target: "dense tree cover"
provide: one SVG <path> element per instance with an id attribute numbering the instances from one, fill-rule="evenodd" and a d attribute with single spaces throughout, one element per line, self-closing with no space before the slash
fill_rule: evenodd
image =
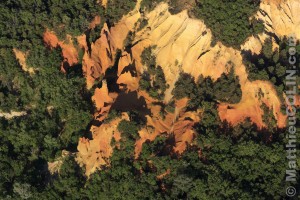
<path id="1" fill-rule="evenodd" d="M 138 22 L 139 23 L 139 27 L 137 28 L 137 32 L 141 30 L 147 26 L 148 24 L 148 20 L 144 18 L 140 18 Z"/>
<path id="2" fill-rule="evenodd" d="M 277 125 L 277 122 L 274 115 L 273 114 L 272 109 L 269 109 L 266 104 L 263 103 L 261 106 L 261 107 L 264 112 L 263 118 L 263 122 L 267 125 L 267 129 L 271 131 L 275 129 Z"/>
<path id="3" fill-rule="evenodd" d="M 108 123 L 115 119 L 119 116 L 121 115 L 117 110 L 113 109 L 109 111 L 108 115 L 104 121 L 106 123 Z"/>
<path id="4" fill-rule="evenodd" d="M 216 133 L 214 125 L 210 125 L 203 122 L 199 127 L 198 147 L 192 147 L 179 159 L 170 155 L 168 151 L 172 145 L 172 140 L 167 140 L 164 138 L 159 138 L 152 143 L 146 143 L 141 154 L 141 165 L 144 173 L 151 171 L 159 175 L 170 169 L 171 174 L 166 176 L 163 180 L 156 180 L 164 199 L 231 199 L 237 197 L 244 199 L 279 199 L 284 197 L 284 182 L 285 164 L 284 159 L 281 159 L 285 156 L 284 147 L 284 134 L 279 130 L 274 134 L 272 144 L 267 142 L 264 138 L 267 133 L 259 132 L 249 121 L 234 128 L 225 126 Z M 216 114 L 213 121 L 218 121 Z M 207 127 L 203 130 L 203 126 Z M 165 142 L 165 146 L 161 144 Z M 146 163 L 142 158 L 146 159 Z"/>
<path id="5" fill-rule="evenodd" d="M 194 0 L 169 0 L 169 12 L 174 15 L 175 14 L 177 14 L 183 10 L 187 9 L 188 10 L 190 15 L 193 16 L 192 10 L 196 5 L 196 1 Z"/>
<path id="6" fill-rule="evenodd" d="M 96 15 L 104 15 L 104 9 L 98 4 L 96 0 L 88 0 L 62 1 L 51 1 L 32 0 L 24 1 L 20 0 L 12 1 L 5 0 L 0 2 L 0 33 L 1 45 L 18 47 L 19 48 L 28 48 L 33 46 L 39 42 L 46 27 L 51 29 L 58 33 L 61 38 L 64 38 L 66 33 L 77 35 L 81 34 L 88 29 L 89 23 Z"/>
<path id="7" fill-rule="evenodd" d="M 16 60 L 11 49 L 1 49 L 0 77 L 1 81 L 1 95 L 5 96 L 1 99 L 0 110 L 9 111 L 14 110 L 25 111 L 27 115 L 9 120 L 1 118 L 0 128 L 1 140 L 1 160 L 0 164 L 1 170 L 1 195 L 11 195 L 14 191 L 16 185 L 20 187 L 25 184 L 29 184 L 35 191 L 45 187 L 47 180 L 47 161 L 51 161 L 56 157 L 61 155 L 61 150 L 66 149 L 72 151 L 76 150 L 79 137 L 83 136 L 92 117 L 90 112 L 93 108 L 90 95 L 85 89 L 86 86 L 84 78 L 76 73 L 71 71 L 66 75 L 60 72 L 60 63 L 62 60 L 60 49 L 50 50 L 43 46 L 37 46 L 37 49 L 32 50 L 28 58 L 28 62 L 37 69 L 36 74 L 30 76 L 28 72 L 22 71 L 20 66 Z"/>
<path id="8" fill-rule="evenodd" d="M 138 130 L 138 128 L 135 122 L 131 121 L 123 120 L 119 123 L 118 128 L 118 129 L 122 134 L 123 137 L 124 135 L 128 137 L 130 137 L 134 139 L 137 139 L 138 138 L 137 134 Z"/>
<path id="9" fill-rule="evenodd" d="M 257 34 L 263 31 L 264 27 L 259 21 L 253 20 L 249 23 L 249 19 L 258 10 L 260 2 L 259 0 L 197 0 L 196 2 L 197 6 L 194 8 L 193 13 L 196 17 L 204 20 L 204 22 L 212 31 L 215 41 L 221 41 L 223 44 L 237 48 L 252 34 Z"/>
<path id="10" fill-rule="evenodd" d="M 284 195 L 284 185 L 286 184 L 284 179 L 285 173 L 285 160 L 282 158 L 285 156 L 284 147 L 284 135 L 282 131 L 277 130 L 273 133 L 274 139 L 271 143 L 264 142 L 263 136 L 267 135 L 267 133 L 260 133 L 248 122 L 237 127 L 217 132 L 211 130 L 206 132 L 203 136 L 199 138 L 205 148 L 202 152 L 202 156 L 209 170 L 195 170 L 202 177 L 207 177 L 207 183 L 202 185 L 208 185 L 208 191 L 203 190 L 209 194 L 208 198 L 230 199 L 236 197 L 243 199 L 281 199 Z M 218 188 L 220 193 L 216 194 L 208 192 Z"/>
<path id="11" fill-rule="evenodd" d="M 117 22 L 122 18 L 122 16 L 127 14 L 134 9 L 135 6 L 137 1 L 135 0 L 110 0 L 109 2 L 108 0 L 107 8 L 105 11 L 105 16 L 110 24 L 112 24 L 112 25 Z"/>
<path id="12" fill-rule="evenodd" d="M 221 122 L 218 116 L 217 105 L 217 101 L 222 101 L 230 103 L 237 103 L 240 101 L 242 93 L 239 85 L 238 77 L 234 75 L 234 71 L 233 66 L 230 70 L 229 74 L 222 74 L 215 82 L 209 77 L 204 78 L 200 75 L 197 82 L 189 74 L 183 73 L 181 75 L 175 84 L 175 87 L 172 93 L 175 99 L 180 99 L 186 97 L 189 99 L 187 107 L 188 110 L 195 110 L 199 108 L 203 109 L 204 113 L 201 120 L 201 124 L 199 127 L 200 132 L 214 131 L 218 130 L 219 125 L 220 126 Z"/>
<path id="13" fill-rule="evenodd" d="M 51 177 L 49 181 L 45 190 L 38 194 L 36 195 L 41 197 L 42 198 L 49 199 L 51 200 L 58 199 L 79 199 L 78 192 L 83 186 L 86 181 L 82 168 L 78 165 L 74 159 L 75 158 L 71 156 L 64 159 L 61 167 L 59 173 Z"/>
<path id="14" fill-rule="evenodd" d="M 153 54 L 152 51 L 155 47 L 156 46 L 151 46 L 146 48 L 145 48 L 142 53 L 141 56 L 141 61 L 143 65 L 148 67 L 148 71 L 151 71 L 153 73 L 155 69 L 156 65 L 156 58 Z"/>
<path id="15" fill-rule="evenodd" d="M 152 53 L 152 49 L 155 47 L 149 47 L 144 49 L 141 55 L 142 60 L 142 64 L 147 67 L 147 71 L 142 74 L 139 84 L 141 90 L 146 90 L 149 94 L 152 97 L 156 99 L 162 100 L 164 98 L 164 94 L 168 86 L 165 79 L 164 73 L 161 67 L 156 65 L 156 59 L 154 55 Z"/>
<path id="16" fill-rule="evenodd" d="M 13 1 L 5 0 L 0 2 L 0 42 L 1 46 L 17 47 L 20 49 L 28 49 L 40 43 L 45 27 L 55 31 L 61 39 L 64 39 L 67 33 L 76 36 L 82 34 L 88 30 L 89 24 L 96 15 L 101 16 L 101 24 L 87 34 L 90 42 L 94 42 L 97 38 L 104 22 L 108 22 L 109 26 L 113 26 L 116 22 L 120 20 L 122 16 L 134 9 L 136 1 L 113 0 L 109 1 L 106 9 L 96 0 L 76 0 L 71 2 L 64 0 L 43 1 L 41 0 L 31 0 L 25 1 L 19 0 Z"/>
<path id="17" fill-rule="evenodd" d="M 215 92 L 216 99 L 223 102 L 228 102 L 234 104 L 234 103 L 238 103 L 241 99 L 242 94 L 241 87 L 239 83 L 239 79 L 238 76 L 235 76 L 234 69 L 233 67 L 232 67 L 229 72 L 229 73 L 225 75 L 224 72 L 217 80 L 214 84 L 213 88 Z"/>
<path id="18" fill-rule="evenodd" d="M 141 9 L 144 10 L 148 11 L 148 12 L 153 10 L 159 3 L 163 2 L 163 0 L 153 0 L 155 1 L 151 0 L 142 0 L 141 3 Z"/>
<path id="19" fill-rule="evenodd" d="M 174 95 L 175 99 L 180 99 L 186 97 L 191 98 L 193 94 L 196 94 L 197 92 L 197 87 L 194 78 L 190 75 L 186 73 L 182 73 L 179 78 L 175 84 L 175 87 L 172 93 Z"/>
<path id="20" fill-rule="evenodd" d="M 237 103 L 240 101 L 242 93 L 240 88 L 239 79 L 234 73 L 234 68 L 232 67 L 228 74 L 223 73 L 220 78 L 214 81 L 209 77 L 204 78 L 202 75 L 199 77 L 197 83 L 195 82 L 194 78 L 190 75 L 185 73 L 181 74 L 181 75 L 175 85 L 175 87 L 172 92 L 175 98 L 176 99 L 180 99 L 185 97 L 189 97 L 189 103 L 188 107 L 194 109 L 203 106 L 203 102 L 210 102 L 208 103 L 219 101 L 231 103 Z"/>
<path id="21" fill-rule="evenodd" d="M 233 199 L 237 198 L 244 199 L 281 199 L 285 197 L 285 173 L 286 165 L 285 161 L 284 134 L 279 130 L 273 133 L 273 142 L 268 141 L 266 137 L 269 133 L 260 131 L 247 120 L 246 122 L 234 128 L 225 123 L 216 131 L 215 127 L 205 124 L 205 131 L 200 123 L 195 127 L 199 132 L 197 143 L 192 146 L 180 157 L 172 153 L 172 149 L 175 145 L 173 136 L 161 135 L 152 142 L 148 141 L 144 143 L 142 151 L 138 159 L 134 159 L 134 140 L 126 136 L 121 139 L 120 148 L 116 148 L 111 159 L 111 167 L 95 173 L 84 183 L 80 175 L 74 173 L 75 163 L 67 168 L 68 175 L 60 175 L 55 181 L 49 192 L 59 198 L 59 193 L 64 194 L 66 198 L 77 199 L 170 199 Z M 56 187 L 61 183 L 68 185 L 68 189 L 64 187 Z M 217 116 L 213 119 L 218 121 Z"/>
<path id="22" fill-rule="evenodd" d="M 34 94 L 34 92 L 29 86 L 29 78 L 23 73 L 20 65 L 16 59 L 14 55 L 12 50 L 1 48 L 0 51 L 0 84 L 1 82 L 0 89 L 0 109 L 5 112 L 8 112 L 13 109 L 16 111 L 20 111 L 23 106 L 29 103 L 28 98 Z M 23 88 L 29 88 L 21 91 L 21 86 Z M 20 95 L 22 91 L 24 94 Z M 13 90 L 15 92 L 9 92 Z"/>
<path id="23" fill-rule="evenodd" d="M 174 113 L 175 111 L 175 102 L 173 99 L 172 101 L 168 103 L 165 107 L 165 110 L 170 113 Z"/>
<path id="24" fill-rule="evenodd" d="M 156 8 L 161 2 L 165 2 L 169 4 L 169 12 L 172 14 L 176 14 L 180 12 L 185 9 L 191 10 L 196 4 L 196 1 L 194 0 L 142 0 L 141 5 L 141 11 L 144 12 L 149 12 Z"/>

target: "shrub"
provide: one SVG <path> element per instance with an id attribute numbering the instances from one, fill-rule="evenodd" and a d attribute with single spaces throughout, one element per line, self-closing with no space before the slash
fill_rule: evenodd
<path id="1" fill-rule="evenodd" d="M 118 125 L 118 130 L 122 133 L 126 135 L 127 137 L 131 137 L 132 138 L 137 139 L 138 135 L 138 127 L 136 123 L 137 122 L 126 121 L 128 120 L 122 120 Z"/>

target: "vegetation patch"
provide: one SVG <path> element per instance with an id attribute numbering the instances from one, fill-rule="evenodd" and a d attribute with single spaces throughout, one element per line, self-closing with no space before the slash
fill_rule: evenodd
<path id="1" fill-rule="evenodd" d="M 148 12 L 153 10 L 159 3 L 164 2 L 164 0 L 142 0 L 141 5 L 141 9 L 144 10 L 148 11 Z"/>
<path id="2" fill-rule="evenodd" d="M 220 101 L 230 103 L 232 104 L 237 103 L 241 100 L 242 93 L 241 88 L 238 77 L 234 73 L 234 68 L 232 67 L 228 74 L 223 73 L 220 78 L 218 78 L 215 82 L 209 77 L 205 78 L 201 75 L 198 79 L 197 84 L 194 79 L 191 75 L 184 73 L 180 76 L 178 80 L 175 84 L 175 87 L 172 93 L 175 99 L 181 99 L 185 97 L 189 98 L 188 108 L 192 109 L 196 109 L 202 106 L 204 102 L 213 102 Z"/>
<path id="3" fill-rule="evenodd" d="M 168 86 L 165 79 L 164 73 L 161 67 L 162 66 L 156 66 L 156 59 L 154 55 L 152 53 L 152 49 L 155 47 L 148 47 L 143 51 L 141 56 L 143 65 L 147 66 L 147 72 L 146 72 L 142 75 L 139 83 L 140 85 L 140 89 L 143 90 L 147 91 L 150 96 L 156 99 L 161 100 L 164 98 L 165 92 L 168 87 Z"/>
<path id="4" fill-rule="evenodd" d="M 253 81 L 256 80 L 261 80 L 270 81 L 275 87 L 277 91 L 278 96 L 280 97 L 283 103 L 283 97 L 282 95 L 284 91 L 284 87 L 285 83 L 284 84 L 286 73 L 286 66 L 290 66 L 288 58 L 289 58 L 288 47 L 287 39 L 283 39 L 283 40 L 279 42 L 279 47 L 273 52 L 273 45 L 272 38 L 267 38 L 263 46 L 261 53 L 258 55 L 254 55 L 249 51 L 243 51 L 243 60 L 245 64 L 248 75 L 249 80 Z M 299 41 L 296 47 L 297 52 L 295 56 L 299 58 L 300 46 Z M 300 64 L 299 62 L 295 64 L 297 69 L 300 69 Z M 300 85 L 300 79 L 297 77 L 297 84 Z"/>
<path id="5" fill-rule="evenodd" d="M 192 12 L 193 12 L 194 16 L 200 19 L 204 20 L 204 22 L 212 31 L 215 41 L 221 41 L 224 45 L 233 47 L 238 48 L 247 38 L 253 34 L 258 34 L 264 30 L 263 24 L 255 20 L 249 21 L 249 18 L 255 14 L 259 10 L 260 0 L 196 0 L 197 5 Z"/>
<path id="6" fill-rule="evenodd" d="M 107 8 L 105 10 L 105 17 L 110 25 L 113 25 L 119 21 L 123 16 L 127 14 L 134 9 L 135 6 L 137 2 L 136 0 L 109 0 L 107 4 Z"/>

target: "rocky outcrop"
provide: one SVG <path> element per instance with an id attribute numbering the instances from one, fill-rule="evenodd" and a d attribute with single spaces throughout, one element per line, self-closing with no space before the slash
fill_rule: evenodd
<path id="1" fill-rule="evenodd" d="M 296 39 L 300 39 L 300 19 L 299 15 L 300 5 L 300 1 L 296 0 L 263 0 L 260 6 L 260 9 L 256 16 L 256 18 L 260 19 L 264 22 L 265 28 L 268 33 L 275 34 L 279 38 L 286 36 L 295 35 Z"/>
<path id="2" fill-rule="evenodd" d="M 172 97 L 171 92 L 179 74 L 182 71 L 190 74 L 197 79 L 200 74 L 206 77 L 210 76 L 214 80 L 220 77 L 222 73 L 227 73 L 231 67 L 234 67 L 236 75 L 239 77 L 243 95 L 240 103 L 236 105 L 228 105 L 222 102 L 219 109 L 221 119 L 226 120 L 234 125 L 238 124 L 248 117 L 260 127 L 264 127 L 262 116 L 263 112 L 261 109 L 262 102 L 269 106 L 278 122 L 278 126 L 284 126 L 284 118 L 280 111 L 281 103 L 272 85 L 267 81 L 252 82 L 248 80 L 246 69 L 242 62 L 241 51 L 226 47 L 220 43 L 212 47 L 210 46 L 211 38 L 211 33 L 201 21 L 188 18 L 187 13 L 184 11 L 176 15 L 169 15 L 166 4 L 162 4 L 154 11 L 148 15 L 149 26 L 137 34 L 137 40 L 141 41 L 139 45 L 141 46 L 144 40 L 148 45 L 156 45 L 155 53 L 158 65 L 162 66 L 168 83 L 171 86 L 166 93 L 166 102 Z M 257 95 L 258 90 L 265 91 L 265 88 L 268 88 L 268 94 L 265 95 L 265 99 L 259 99 Z M 135 52 L 135 46 L 131 50 Z M 143 49 L 140 46 L 136 49 Z M 262 35 L 261 39 L 266 36 Z M 243 107 L 247 107 L 246 111 Z M 223 107 L 230 108 L 229 110 Z"/>
<path id="3" fill-rule="evenodd" d="M 78 50 L 74 45 L 72 36 L 68 35 L 67 35 L 66 39 L 62 41 L 58 39 L 58 38 L 54 32 L 47 29 L 45 32 L 43 37 L 46 44 L 48 46 L 51 48 L 55 48 L 60 47 L 62 50 L 62 55 L 64 59 L 64 60 L 61 64 L 61 70 L 66 73 L 66 69 L 69 67 L 73 66 L 78 63 Z"/>
<path id="4" fill-rule="evenodd" d="M 129 31 L 133 30 L 135 24 L 140 17 L 140 13 L 135 10 L 120 21 L 120 22 L 110 29 L 108 28 L 107 24 L 105 24 L 100 34 L 100 38 L 96 42 L 91 44 L 91 49 L 89 53 L 87 48 L 83 60 L 83 70 L 87 80 L 87 84 L 88 88 L 91 88 L 95 80 L 104 75 L 108 68 L 113 66 L 116 59 L 118 49 L 121 50 L 125 47 L 123 43 L 129 32 Z"/>
<path id="5" fill-rule="evenodd" d="M 179 76 L 180 72 L 184 72 L 189 73 L 196 77 L 200 74 L 196 67 L 200 63 L 199 58 L 209 50 L 212 36 L 211 32 L 202 21 L 189 18 L 187 11 L 184 11 L 176 15 L 171 15 L 168 11 L 168 4 L 160 4 L 155 10 L 149 13 L 146 17 L 148 20 L 148 26 L 138 33 L 135 41 L 140 41 L 132 49 L 133 57 L 139 60 L 139 56 L 145 47 L 150 46 L 156 46 L 154 53 L 156 57 L 157 64 L 161 66 L 164 72 L 167 82 L 170 86 L 166 93 L 165 102 L 169 101 L 172 97 L 171 92 L 174 88 L 174 85 Z"/>
<path id="6" fill-rule="evenodd" d="M 184 152 L 188 144 L 192 142 L 195 136 L 195 132 L 193 127 L 196 123 L 200 122 L 202 111 L 198 110 L 193 112 L 185 112 L 185 108 L 189 99 L 185 98 L 176 102 L 175 109 L 175 113 L 167 113 L 164 118 L 160 115 L 161 107 L 158 105 L 152 105 L 152 100 L 148 101 L 147 105 L 151 110 L 153 117 L 147 116 L 147 124 L 144 128 L 139 131 L 140 138 L 136 141 L 135 154 L 136 159 L 142 150 L 142 146 L 144 142 L 148 140 L 153 141 L 158 136 L 165 133 L 169 135 L 174 135 L 175 143 L 173 149 L 174 153 L 180 154 Z"/>
<path id="7" fill-rule="evenodd" d="M 117 141 L 120 139 L 120 134 L 117 129 L 119 122 L 123 119 L 129 120 L 127 115 L 123 113 L 122 117 L 115 119 L 108 124 L 103 124 L 99 127 L 96 126 L 92 126 L 91 131 L 93 136 L 92 140 L 85 138 L 80 138 L 78 145 L 78 151 L 76 159 L 81 166 L 85 168 L 86 175 L 88 176 L 95 171 L 100 169 L 105 166 L 110 166 L 110 161 L 109 159 L 112 155 L 113 150 L 114 146 L 110 145 L 113 138 Z"/>
<path id="8" fill-rule="evenodd" d="M 102 83 L 102 87 L 100 88 L 96 88 L 93 96 L 92 99 L 95 105 L 96 109 L 95 115 L 95 119 L 99 121 L 103 121 L 106 117 L 111 107 L 111 106 L 116 98 L 117 94 L 113 93 L 109 93 L 107 86 L 107 84 L 105 80 L 103 80 Z"/>
<path id="9" fill-rule="evenodd" d="M 87 47 L 85 36 L 78 38 L 79 44 L 86 50 L 83 59 L 83 68 L 89 89 L 93 86 L 95 82 L 105 78 L 107 70 L 113 66 L 117 68 L 117 79 L 116 83 L 122 93 L 136 92 L 139 97 L 144 97 L 146 106 L 150 111 L 152 115 L 146 115 L 146 126 L 139 131 L 140 138 L 136 141 L 135 150 L 135 156 L 138 157 L 144 142 L 148 140 L 152 141 L 161 134 L 173 134 L 175 139 L 174 152 L 180 154 L 185 151 L 187 144 L 191 144 L 195 136 L 193 126 L 201 121 L 201 117 L 205 110 L 199 110 L 191 112 L 185 110 L 188 99 L 183 99 L 176 102 L 175 113 L 167 113 L 164 117 L 160 115 L 161 105 L 153 103 L 158 101 L 150 97 L 146 92 L 139 90 L 138 84 L 141 75 L 147 68 L 141 64 L 141 54 L 146 47 L 153 46 L 157 65 L 162 67 L 167 83 L 171 87 L 167 89 L 163 103 L 168 103 L 172 98 L 172 91 L 181 71 L 182 72 L 189 73 L 196 79 L 201 75 L 205 77 L 210 77 L 214 80 L 218 79 L 222 73 L 228 73 L 232 67 L 239 78 L 242 92 L 242 100 L 236 104 L 230 104 L 220 101 L 218 109 L 221 120 L 226 121 L 233 125 L 237 125 L 248 118 L 260 128 L 266 128 L 263 118 L 264 112 L 262 105 L 266 105 L 272 112 L 277 122 L 277 126 L 281 128 L 285 126 L 286 117 L 281 112 L 280 108 L 282 104 L 273 85 L 267 81 L 250 81 L 243 62 L 241 51 L 224 46 L 221 42 L 211 47 L 212 34 L 203 21 L 195 19 L 191 19 L 186 11 L 173 15 L 169 14 L 167 3 L 162 3 L 148 14 L 140 14 L 138 7 L 126 16 L 111 29 L 105 24 L 100 34 L 100 38 L 92 44 L 89 51 Z M 295 13 L 300 9 L 298 0 L 274 1 L 265 0 L 261 4 L 260 10 L 255 17 L 261 19 L 265 24 L 266 32 L 256 37 L 252 36 L 241 46 L 241 50 L 249 50 L 254 54 L 259 54 L 261 50 L 266 37 L 270 36 L 281 38 L 293 33 L 299 38 L 299 18 Z M 113 148 L 110 143 L 113 137 L 119 138 L 123 136 L 118 132 L 116 127 L 121 117 L 108 124 L 103 124 L 98 127 L 93 126 L 91 130 L 93 136 L 91 140 L 81 137 L 78 147 L 78 162 L 85 166 L 87 176 L 103 166 L 110 164 L 109 159 L 112 153 Z M 103 82 L 102 87 L 96 89 L 93 98 L 97 109 L 94 120 L 102 121 L 106 118 L 107 114 L 120 94 L 108 90 L 107 85 Z M 132 45 L 129 49 L 124 47 L 124 41 L 130 31 L 134 32 Z M 146 19 L 148 24 L 140 30 L 139 25 L 142 18 Z M 128 68 L 134 66 L 136 74 L 132 74 Z"/>
<path id="10" fill-rule="evenodd" d="M 278 44 L 275 42 L 275 38 L 281 38 L 291 36 L 296 37 L 299 41 L 300 37 L 300 19 L 298 15 L 300 7 L 300 2 L 296 0 L 263 0 L 260 5 L 260 9 L 254 17 L 264 23 L 265 29 L 266 32 L 258 35 L 258 37 L 251 36 L 241 47 L 242 50 L 250 50 L 254 54 L 259 54 L 266 38 L 272 35 L 273 43 L 273 49 L 277 48 Z"/>

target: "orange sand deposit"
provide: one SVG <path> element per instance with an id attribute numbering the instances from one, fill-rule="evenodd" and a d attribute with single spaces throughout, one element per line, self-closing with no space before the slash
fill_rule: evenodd
<path id="1" fill-rule="evenodd" d="M 166 92 L 164 103 L 168 103 L 172 98 L 172 91 L 180 73 L 185 72 L 191 74 L 196 80 L 200 74 L 206 77 L 210 76 L 214 80 L 220 77 L 222 73 L 227 73 L 233 66 L 235 73 L 239 78 L 242 92 L 242 100 L 236 104 L 231 104 L 220 102 L 218 109 L 221 120 L 225 120 L 235 126 L 248 118 L 260 128 L 266 127 L 263 121 L 263 111 L 260 105 L 264 104 L 273 111 L 278 127 L 285 127 L 286 117 L 280 111 L 281 103 L 274 87 L 269 81 L 249 81 L 240 51 L 226 47 L 219 42 L 211 48 L 212 33 L 202 21 L 189 18 L 187 10 L 172 16 L 168 11 L 167 3 L 162 3 L 152 12 L 145 14 L 149 24 L 137 33 L 133 41 L 134 45 L 129 52 L 125 52 L 123 42 L 129 31 L 136 29 L 136 24 L 141 17 L 139 11 L 139 5 L 129 14 L 123 17 L 121 21 L 111 28 L 105 24 L 97 41 L 91 44 L 91 52 L 88 52 L 85 36 L 77 37 L 80 48 L 86 49 L 83 59 L 83 70 L 86 77 L 88 88 L 92 87 L 95 81 L 103 78 L 107 69 L 114 65 L 118 48 L 121 56 L 118 63 L 117 84 L 124 93 L 136 91 L 139 97 L 143 97 L 151 114 L 146 116 L 147 121 L 146 126 L 139 131 L 140 138 L 135 143 L 135 157 L 137 158 L 142 149 L 143 143 L 148 140 L 152 141 L 158 136 L 165 133 L 169 135 L 174 134 L 175 140 L 174 152 L 180 154 L 185 151 L 187 144 L 191 144 L 195 136 L 193 127 L 196 123 L 201 122 L 201 117 L 205 110 L 199 110 L 187 113 L 185 109 L 188 99 L 183 99 L 176 102 L 175 113 L 167 113 L 163 118 L 160 113 L 161 106 L 153 103 L 158 101 L 150 97 L 146 92 L 138 90 L 138 84 L 140 76 L 147 68 L 141 64 L 141 53 L 147 47 L 155 45 L 154 54 L 156 58 L 157 65 L 161 66 L 165 75 L 167 83 L 170 87 Z M 78 162 L 86 167 L 87 176 L 103 166 L 110 164 L 109 159 L 113 150 L 110 142 L 113 137 L 119 140 L 122 136 L 116 128 L 121 118 L 119 118 L 108 124 L 103 124 L 98 127 L 93 126 L 91 130 L 94 136 L 92 140 L 82 138 L 79 142 L 78 149 Z M 261 4 L 261 8 L 269 15 L 264 15 L 259 11 L 256 16 L 264 21 L 268 31 L 280 37 L 287 35 L 294 31 L 299 29 L 299 17 L 295 14 L 295 10 L 299 10 L 299 0 L 287 0 L 286 3 L 281 2 L 283 9 L 278 8 L 277 1 L 266 1 Z M 104 81 L 102 87 L 95 90 L 93 98 L 96 108 L 95 120 L 103 121 L 120 94 L 109 92 Z M 241 46 L 243 50 L 248 50 L 258 54 L 267 35 L 262 34 L 257 38 L 251 37 Z M 63 45 L 50 33 L 46 32 L 45 40 L 51 47 Z M 134 65 L 138 75 L 136 77 L 126 70 L 129 65 Z M 118 102 L 118 106 L 133 106 L 126 102 Z"/>

